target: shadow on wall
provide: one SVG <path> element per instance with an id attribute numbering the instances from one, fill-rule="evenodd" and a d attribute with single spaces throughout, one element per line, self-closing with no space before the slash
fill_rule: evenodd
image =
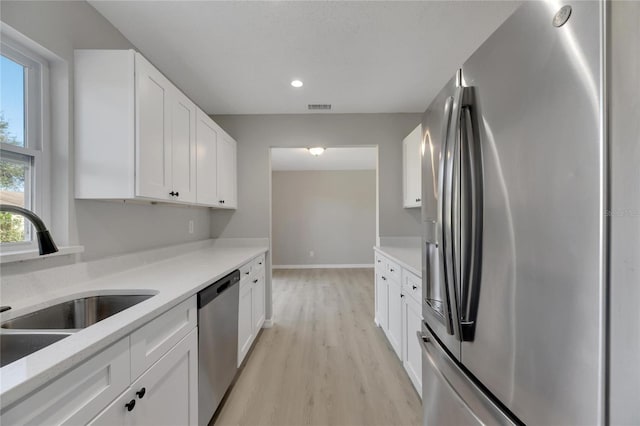
<path id="1" fill-rule="evenodd" d="M 231 220 L 232 216 L 237 211 L 235 210 L 213 209 L 211 213 L 212 220 L 211 221 L 211 238 L 219 238 Z"/>

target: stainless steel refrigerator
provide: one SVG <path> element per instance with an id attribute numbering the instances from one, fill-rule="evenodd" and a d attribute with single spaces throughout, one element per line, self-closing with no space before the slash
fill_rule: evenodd
<path id="1" fill-rule="evenodd" d="M 612 205 L 639 206 L 637 171 L 640 167 L 638 81 L 640 65 L 637 40 L 640 15 L 637 3 L 589 1 L 530 1 L 523 4 L 484 42 L 440 92 L 423 115 L 422 201 L 423 239 L 423 326 L 419 337 L 423 350 L 423 385 L 424 425 L 506 424 L 557 425 L 589 425 L 636 419 L 633 414 L 621 415 L 610 403 L 610 394 L 617 394 L 632 407 L 631 386 L 621 376 L 639 377 L 637 365 L 628 369 L 610 363 L 613 359 L 640 360 L 640 353 L 627 350 L 624 342 L 640 347 L 640 317 L 623 295 L 638 296 L 638 288 L 640 213 L 614 228 L 619 240 L 610 239 Z M 611 43 L 629 43 L 628 35 L 637 38 L 617 55 L 627 83 L 617 81 L 620 113 L 630 115 L 617 143 L 629 146 L 612 147 L 610 109 L 613 105 Z M 610 278 L 614 275 L 611 245 L 626 253 L 626 272 L 618 282 L 620 303 L 626 303 L 626 315 L 609 309 Z M 616 151 L 628 172 L 619 199 L 613 198 L 616 173 L 625 176 L 609 156 Z M 607 331 L 617 321 L 634 320 L 615 340 Z M 627 33 L 622 33 L 624 25 L 610 24 L 616 13 L 626 20 Z M 609 371 L 618 372 L 618 382 L 610 381 Z M 630 204 L 625 197 L 637 197 Z"/>

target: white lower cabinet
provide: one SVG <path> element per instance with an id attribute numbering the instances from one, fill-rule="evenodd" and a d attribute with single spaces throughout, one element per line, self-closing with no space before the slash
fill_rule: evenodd
<path id="1" fill-rule="evenodd" d="M 241 285 L 239 305 L 239 324 L 238 337 L 239 341 L 238 346 L 238 366 L 239 366 L 250 348 L 253 341 L 253 332 L 252 307 L 252 286 L 248 283 L 245 285 Z"/>
<path id="2" fill-rule="evenodd" d="M 402 357 L 403 365 L 416 390 L 421 396 L 422 390 L 422 361 L 420 345 L 418 341 L 417 334 L 421 329 L 421 325 L 422 317 L 420 304 L 410 297 L 404 296 L 402 306 Z"/>
<path id="3" fill-rule="evenodd" d="M 261 255 L 240 267 L 241 276 L 239 302 L 238 357 L 238 366 L 240 366 L 251 347 L 264 323 L 265 319 L 265 255 Z"/>
<path id="4" fill-rule="evenodd" d="M 375 293 L 376 315 L 376 323 L 385 331 L 388 327 L 388 281 L 386 277 L 376 269 L 375 278 Z"/>
<path id="5" fill-rule="evenodd" d="M 109 406 L 89 423 L 93 426 L 140 425 L 197 425 L 197 392 L 198 386 L 197 363 L 197 328 L 193 330 L 151 367 Z"/>
<path id="6" fill-rule="evenodd" d="M 262 326 L 265 320 L 265 277 L 264 272 L 262 275 L 254 279 L 254 291 L 252 297 L 252 319 L 253 325 L 255 330 L 259 330 Z"/>
<path id="7" fill-rule="evenodd" d="M 375 253 L 375 323 L 382 328 L 391 346 L 401 361 L 409 377 L 417 391 L 421 396 L 421 369 L 422 365 L 421 350 L 417 337 L 417 332 L 421 330 L 422 316 L 421 297 L 421 279 L 395 262 L 388 259 L 379 253 Z"/>
<path id="8" fill-rule="evenodd" d="M 401 291 L 401 287 L 400 283 L 393 280 L 388 280 L 388 303 L 389 309 L 388 318 L 388 327 L 385 331 L 388 339 L 395 351 L 398 357 L 402 358 L 402 301 L 403 296 Z"/>
<path id="9" fill-rule="evenodd" d="M 198 405 L 197 316 L 195 295 L 162 314 L 78 366 L 65 373 L 6 409 L 2 412 L 0 423 L 10 425 L 143 425 L 197 425 Z"/>

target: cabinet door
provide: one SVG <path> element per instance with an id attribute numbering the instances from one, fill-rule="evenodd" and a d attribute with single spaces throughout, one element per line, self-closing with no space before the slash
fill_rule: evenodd
<path id="1" fill-rule="evenodd" d="M 198 349 L 197 334 L 197 329 L 194 329 L 136 381 L 130 386 L 136 393 L 136 405 L 132 412 L 135 425 L 191 425 L 196 426 L 198 422 L 198 366 L 197 353 Z"/>
<path id="2" fill-rule="evenodd" d="M 402 359 L 402 347 L 401 343 L 402 339 L 402 305 L 401 288 L 400 283 L 393 280 L 388 280 L 388 320 L 387 337 L 399 358 Z"/>
<path id="3" fill-rule="evenodd" d="M 421 124 L 403 140 L 403 174 L 404 181 L 403 185 L 404 191 L 404 200 L 403 205 L 405 208 L 421 206 Z"/>
<path id="4" fill-rule="evenodd" d="M 233 208 L 237 208 L 236 191 L 237 170 L 236 161 L 236 142 L 225 135 L 221 135 L 218 139 L 217 150 L 217 170 L 218 198 L 220 203 L 220 207 Z"/>
<path id="5" fill-rule="evenodd" d="M 218 133 L 216 127 L 211 119 L 198 109 L 197 114 L 196 143 L 196 188 L 197 194 L 196 199 L 197 203 L 213 206 L 219 205 L 217 194 L 217 139 Z"/>
<path id="6" fill-rule="evenodd" d="M 422 391 L 422 365 L 421 350 L 416 333 L 421 330 L 421 323 L 422 321 L 420 305 L 412 299 L 406 296 L 403 298 L 402 311 L 402 326 L 403 364 L 417 392 L 421 395 Z"/>
<path id="7" fill-rule="evenodd" d="M 136 54 L 135 60 L 136 86 L 135 94 L 136 118 L 136 195 L 156 199 L 171 199 L 172 165 L 171 143 L 169 129 L 170 121 L 169 100 L 171 84 L 164 76 L 140 55 Z"/>
<path id="8" fill-rule="evenodd" d="M 388 287 L 387 278 L 376 268 L 375 280 L 376 282 L 376 293 L 375 291 L 376 299 L 376 312 L 378 324 L 383 330 L 388 330 Z"/>
<path id="9" fill-rule="evenodd" d="M 239 300 L 239 317 L 238 322 L 239 326 L 238 335 L 238 367 L 241 364 L 252 343 L 253 339 L 252 300 L 252 287 L 250 282 L 243 285 L 241 284 Z"/>
<path id="10" fill-rule="evenodd" d="M 265 320 L 265 276 L 261 275 L 256 278 L 256 282 L 253 282 L 252 307 L 252 317 L 254 334 L 256 337 Z"/>
<path id="11" fill-rule="evenodd" d="M 174 87 L 170 95 L 171 124 L 171 136 L 172 180 L 170 192 L 174 192 L 173 198 L 177 201 L 194 203 L 196 199 L 196 109 L 196 105 Z"/>
<path id="12" fill-rule="evenodd" d="M 91 426 L 150 425 L 197 425 L 198 405 L 198 392 L 197 329 L 194 329 L 152 366 L 122 394 L 89 423 Z"/>

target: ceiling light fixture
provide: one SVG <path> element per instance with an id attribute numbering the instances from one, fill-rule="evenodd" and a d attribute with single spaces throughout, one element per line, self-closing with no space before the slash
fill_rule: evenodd
<path id="1" fill-rule="evenodd" d="M 325 150 L 325 148 L 321 147 L 311 147 L 313 148 L 308 148 L 308 150 L 312 156 L 318 156 L 322 154 Z"/>
<path id="2" fill-rule="evenodd" d="M 303 86 L 303 82 L 300 80 L 294 80 L 291 82 L 291 86 L 293 86 L 295 88 L 299 88 Z"/>

